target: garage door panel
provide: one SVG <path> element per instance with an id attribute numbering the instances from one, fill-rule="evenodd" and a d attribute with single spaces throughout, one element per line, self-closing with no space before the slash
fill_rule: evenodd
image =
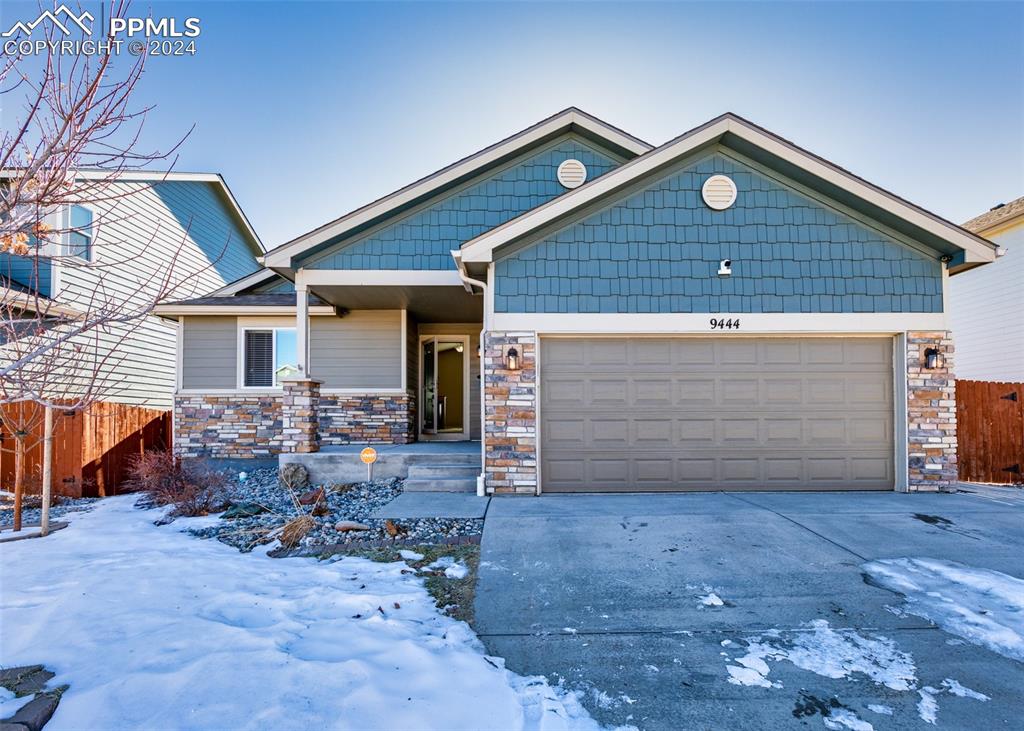
<path id="1" fill-rule="evenodd" d="M 725 405 L 732 404 L 739 404 L 748 405 L 753 402 L 757 402 L 759 398 L 759 380 L 755 378 L 733 378 L 721 383 L 721 392 L 720 402 Z"/>
<path id="2" fill-rule="evenodd" d="M 614 338 L 544 339 L 541 350 L 541 434 L 542 488 L 547 491 L 590 491 L 757 489 L 893 489 L 893 426 L 892 341 L 888 338 L 720 338 Z"/>
<path id="3" fill-rule="evenodd" d="M 674 404 L 681 407 L 704 406 L 710 406 L 715 405 L 717 390 L 714 378 L 696 377 L 677 377 L 674 382 L 675 399 Z"/>

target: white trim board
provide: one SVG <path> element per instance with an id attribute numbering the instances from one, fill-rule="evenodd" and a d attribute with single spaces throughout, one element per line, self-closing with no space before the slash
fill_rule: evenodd
<path id="1" fill-rule="evenodd" d="M 533 331 L 545 334 L 565 333 L 594 335 L 611 334 L 697 334 L 709 336 L 729 336 L 749 334 L 782 334 L 797 335 L 807 333 L 837 334 L 868 333 L 890 334 L 912 330 L 947 330 L 947 319 L 945 313 L 720 313 L 615 314 L 566 313 L 494 313 L 490 327 L 491 331 Z M 710 320 L 740 320 L 740 327 L 732 329 L 712 329 Z"/>
<path id="2" fill-rule="evenodd" d="M 256 306 L 234 305 L 187 305 L 165 304 L 154 307 L 154 314 L 161 317 L 182 317 L 188 315 L 233 316 L 296 316 L 296 305 L 274 305 Z M 308 311 L 310 316 L 336 316 L 336 312 L 333 306 L 325 305 L 310 305 Z"/>
<path id="3" fill-rule="evenodd" d="M 295 273 L 295 287 L 328 286 L 455 286 L 462 288 L 462 281 L 457 270 L 352 270 L 308 269 L 302 268 Z"/>

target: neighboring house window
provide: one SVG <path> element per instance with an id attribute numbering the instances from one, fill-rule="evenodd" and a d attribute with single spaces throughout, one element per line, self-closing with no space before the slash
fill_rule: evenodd
<path id="1" fill-rule="evenodd" d="M 91 210 L 82 206 L 72 205 L 70 211 L 70 223 L 65 255 L 79 257 L 86 260 L 91 260 L 92 256 L 93 232 L 93 215 Z"/>
<path id="2" fill-rule="evenodd" d="M 273 328 L 269 329 L 248 329 L 244 331 L 244 383 L 244 387 L 270 387 L 279 386 L 281 381 L 297 373 L 297 356 L 296 333 L 295 328 Z"/>

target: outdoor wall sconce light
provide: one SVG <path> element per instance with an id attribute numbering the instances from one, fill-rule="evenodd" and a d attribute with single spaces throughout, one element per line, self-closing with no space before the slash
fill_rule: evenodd
<path id="1" fill-rule="evenodd" d="M 514 346 L 508 348 L 505 359 L 507 369 L 510 370 L 515 371 L 519 370 L 521 366 L 519 352 Z"/>
<path id="2" fill-rule="evenodd" d="M 936 348 L 927 348 L 925 351 L 925 368 L 931 370 L 943 368 L 945 365 L 945 356 Z"/>

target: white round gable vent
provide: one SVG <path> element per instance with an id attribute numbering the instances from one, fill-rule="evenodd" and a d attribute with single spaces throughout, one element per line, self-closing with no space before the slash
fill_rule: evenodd
<path id="1" fill-rule="evenodd" d="M 713 175 L 705 181 L 702 187 L 702 197 L 706 204 L 714 210 L 724 210 L 733 205 L 737 196 L 737 188 L 732 179 L 724 175 Z"/>
<path id="2" fill-rule="evenodd" d="M 574 159 L 569 159 L 562 162 L 557 169 L 557 178 L 560 184 L 569 189 L 573 189 L 582 185 L 586 180 L 587 174 L 587 170 L 585 166 L 581 161 Z"/>

